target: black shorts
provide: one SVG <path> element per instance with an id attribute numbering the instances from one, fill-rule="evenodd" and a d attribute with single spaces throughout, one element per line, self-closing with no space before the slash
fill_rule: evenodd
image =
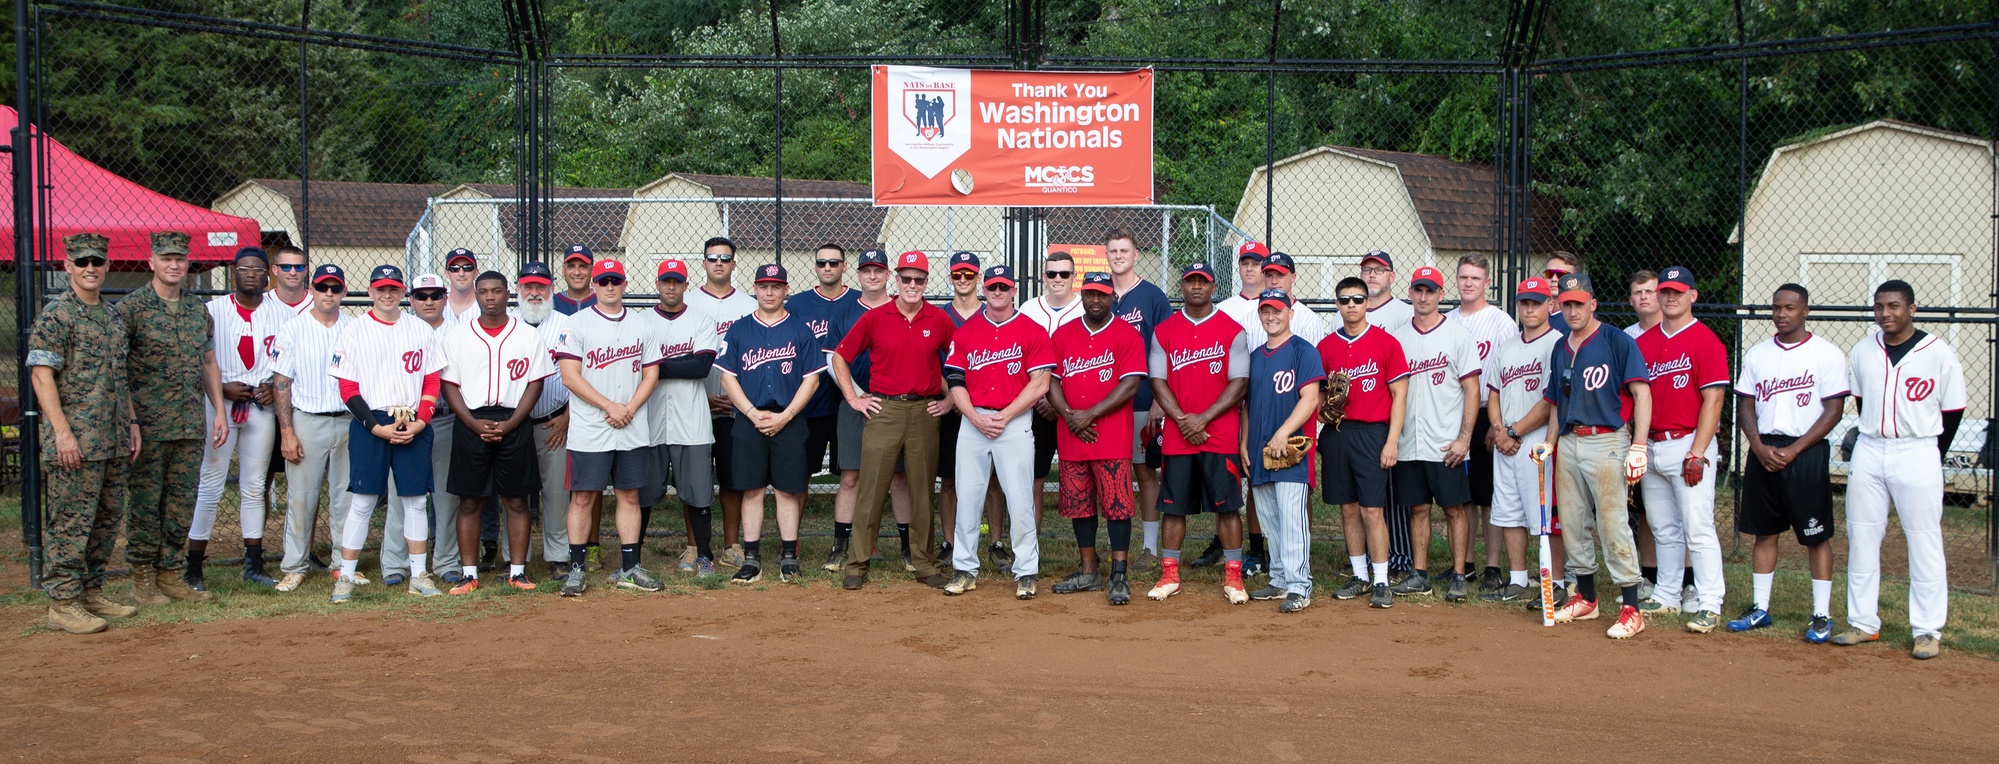
<path id="1" fill-rule="evenodd" d="M 715 481 L 726 490 L 736 490 L 729 487 L 731 483 L 731 471 L 733 463 L 733 428 L 736 417 L 716 417 L 711 419 L 713 438 L 713 456 L 715 464 Z"/>
<path id="2" fill-rule="evenodd" d="M 636 490 L 644 488 L 651 479 L 654 459 L 651 446 L 621 451 L 591 452 L 567 451 L 566 488 L 572 492 L 600 492 L 608 488 L 620 490 Z"/>
<path id="3" fill-rule="evenodd" d="M 1241 482 L 1246 474 L 1237 455 L 1202 452 L 1194 454 L 1167 455 L 1161 473 L 1161 489 L 1158 508 L 1164 514 L 1187 516 L 1208 512 L 1223 514 L 1240 511 L 1244 503 Z"/>
<path id="4" fill-rule="evenodd" d="M 1494 470 L 1494 452 L 1484 444 L 1491 428 L 1482 410 L 1475 422 L 1468 459 L 1470 488 L 1473 502 L 1489 506 L 1493 492 Z"/>
<path id="5" fill-rule="evenodd" d="M 1035 442 L 1034 461 L 1030 464 L 1036 483 L 1035 488 L 1038 492 L 1044 485 L 1056 455 L 1057 422 L 1030 411 L 1023 416 L 1032 416 L 1031 429 Z"/>
<path id="6" fill-rule="evenodd" d="M 783 493 L 803 493 L 807 490 L 811 469 L 805 459 L 806 423 L 795 418 L 775 435 L 767 436 L 760 432 L 748 417 L 738 416 L 736 420 L 732 437 L 732 473 L 724 485 L 728 490 L 741 491 L 762 489 L 767 486 Z"/>
<path id="7" fill-rule="evenodd" d="M 1144 466 L 1155 471 L 1163 469 L 1166 459 L 1163 450 L 1163 436 L 1164 430 L 1163 426 L 1149 438 L 1145 438 L 1143 443 L 1144 453 Z"/>
<path id="8" fill-rule="evenodd" d="M 533 426 L 524 420 L 494 443 L 484 442 L 461 418 L 453 422 L 451 449 L 446 489 L 449 494 L 461 497 L 485 497 L 497 494 L 502 497 L 519 498 L 538 495 L 541 484 L 533 437 Z M 504 421 L 513 415 L 515 409 L 495 406 L 476 409 L 472 413 L 479 420 Z"/>
<path id="9" fill-rule="evenodd" d="M 804 449 L 804 459 L 810 474 L 818 474 L 822 468 L 830 472 L 838 472 L 838 417 L 836 413 L 824 416 L 806 418 L 806 436 Z M 833 457 L 832 462 L 827 461 L 829 454 Z"/>
<path id="10" fill-rule="evenodd" d="M 1408 507 L 1433 503 L 1436 507 L 1450 507 L 1468 504 L 1472 501 L 1468 467 L 1464 464 L 1454 467 L 1449 467 L 1440 462 L 1414 461 L 1401 461 L 1393 468 L 1394 488 L 1398 505 Z"/>
<path id="11" fill-rule="evenodd" d="M 1822 440 L 1798 454 L 1781 472 L 1769 473 L 1753 455 L 1745 460 L 1741 503 L 1735 519 L 1738 532 L 1759 536 L 1776 535 L 1791 529 L 1801 545 L 1813 546 L 1832 539 L 1835 528 L 1829 470 L 1830 443 Z M 1764 444 L 1775 447 L 1788 446 L 1797 439 L 1788 436 L 1761 435 Z"/>
<path id="12" fill-rule="evenodd" d="M 1322 429 L 1319 442 L 1322 468 L 1321 482 L 1322 500 L 1334 506 L 1356 503 L 1363 507 L 1386 508 L 1389 504 L 1390 476 L 1380 465 L 1381 452 L 1385 446 L 1388 425 L 1384 423 L 1345 421 L 1338 429 Z"/>
<path id="13" fill-rule="evenodd" d="M 945 480 L 954 480 L 955 476 L 956 452 L 959 428 L 962 422 L 962 416 L 954 410 L 938 418 L 938 456 L 936 464 L 936 475 Z M 904 471 L 903 461 L 899 457 L 897 468 L 899 472 Z"/>

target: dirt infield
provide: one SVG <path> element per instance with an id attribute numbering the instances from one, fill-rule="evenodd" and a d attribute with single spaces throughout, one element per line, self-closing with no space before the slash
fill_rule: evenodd
<path id="1" fill-rule="evenodd" d="M 1576 757 L 1583 750 L 1681 760 L 1756 752 L 1768 758 L 1986 760 L 1999 743 L 1999 663 L 1956 654 L 1919 664 L 1888 643 L 1845 649 L 1656 628 L 1627 643 L 1604 639 L 1605 620 L 1543 630 L 1529 613 L 1402 600 L 1388 612 L 1322 598 L 1306 613 L 1281 617 L 1268 602 L 1232 609 L 1205 585 L 1166 602 L 1109 609 L 1096 594 L 1017 601 L 997 582 L 958 599 L 903 581 L 852 592 L 816 583 L 648 596 L 595 588 L 581 600 L 520 596 L 480 617 L 435 621 L 382 612 L 142 626 L 82 638 L 39 631 L 8 641 L 0 679 L 0 752 L 21 760 L 171 761 L 236 759 L 392 761 L 1057 761 L 1213 757 L 1292 762 L 1395 751 L 1404 760 L 1517 760 Z M 8 626 L 27 627 L 25 609 L 11 609 Z"/>

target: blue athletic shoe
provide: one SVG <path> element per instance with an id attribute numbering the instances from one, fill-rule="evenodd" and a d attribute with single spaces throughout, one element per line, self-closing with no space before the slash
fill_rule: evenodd
<path id="1" fill-rule="evenodd" d="M 1739 617 L 1726 623 L 1726 628 L 1732 632 L 1744 632 L 1755 629 L 1764 628 L 1772 625 L 1773 620 L 1766 609 L 1751 606 Z"/>
<path id="2" fill-rule="evenodd" d="M 464 576 L 461 570 L 448 570 L 440 575 L 441 580 L 454 586 L 463 582 Z"/>
<path id="3" fill-rule="evenodd" d="M 408 574 L 397 572 L 395 573 L 386 573 L 384 579 L 384 583 L 385 587 L 394 587 L 401 586 L 406 583 Z"/>
<path id="4" fill-rule="evenodd" d="M 1816 644 L 1823 644 L 1829 641 L 1832 635 L 1832 630 L 1830 617 L 1814 615 L 1804 635 L 1805 642 Z"/>

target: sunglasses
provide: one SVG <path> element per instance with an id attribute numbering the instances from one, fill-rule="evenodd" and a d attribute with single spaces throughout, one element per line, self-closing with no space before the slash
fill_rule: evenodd
<path id="1" fill-rule="evenodd" d="M 987 285 L 986 290 L 993 292 L 1007 292 L 1013 290 L 1013 285 L 1002 283 L 1000 284 Z"/>
<path id="2" fill-rule="evenodd" d="M 1346 295 L 1336 297 L 1336 303 L 1340 305 L 1364 305 L 1367 299 L 1366 295 Z"/>
<path id="3" fill-rule="evenodd" d="M 276 266 L 279 271 L 290 273 L 296 273 L 305 271 L 308 267 L 303 264 L 280 264 Z"/>
<path id="4" fill-rule="evenodd" d="M 596 279 L 594 283 L 600 285 L 621 285 L 625 283 L 626 279 L 615 276 L 607 276 Z"/>
<path id="5" fill-rule="evenodd" d="M 703 257 L 708 262 L 734 262 L 734 255 L 725 255 L 709 254 Z"/>
<path id="6" fill-rule="evenodd" d="M 823 259 L 821 260 L 816 260 L 815 265 L 822 268 L 842 266 L 845 260 L 835 259 L 827 260 Z"/>
<path id="7" fill-rule="evenodd" d="M 315 291 L 331 293 L 344 293 L 345 289 L 344 284 L 336 282 L 322 282 L 312 286 Z"/>
<path id="8" fill-rule="evenodd" d="M 950 273 L 950 279 L 953 281 L 967 281 L 976 279 L 979 274 L 963 271 Z"/>
<path id="9" fill-rule="evenodd" d="M 270 270 L 266 267 L 254 267 L 238 266 L 233 269 L 236 273 L 247 274 L 259 274 L 266 273 Z"/>
<path id="10" fill-rule="evenodd" d="M 1073 277 L 1074 271 L 1055 271 L 1051 270 L 1044 272 L 1044 277 L 1050 279 L 1069 279 Z"/>
<path id="11" fill-rule="evenodd" d="M 1544 270 L 1543 275 L 1548 278 L 1552 279 L 1570 273 L 1570 271 L 1560 269 L 1550 268 Z"/>
<path id="12" fill-rule="evenodd" d="M 71 260 L 72 263 L 78 267 L 85 268 L 95 268 L 104 267 L 108 262 L 106 258 L 98 256 L 86 256 Z"/>
<path id="13" fill-rule="evenodd" d="M 927 283 L 927 276 L 918 276 L 914 277 L 904 276 L 900 276 L 899 279 L 902 284 L 907 285 L 919 285 Z"/>
<path id="14" fill-rule="evenodd" d="M 446 266 L 445 271 L 456 273 L 467 273 L 475 271 L 477 266 L 473 264 L 455 264 Z"/>
<path id="15" fill-rule="evenodd" d="M 445 292 L 438 290 L 421 290 L 409 292 L 409 298 L 414 302 L 423 302 L 440 301 L 445 299 Z"/>

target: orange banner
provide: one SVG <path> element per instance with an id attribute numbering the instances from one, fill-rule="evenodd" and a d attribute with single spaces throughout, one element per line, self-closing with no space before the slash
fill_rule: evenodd
<path id="1" fill-rule="evenodd" d="M 943 69 L 926 67 L 873 66 L 872 152 L 874 201 L 878 205 L 1047 206 L 1142 205 L 1153 203 L 1153 72 L 1149 69 L 1113 73 Z"/>

